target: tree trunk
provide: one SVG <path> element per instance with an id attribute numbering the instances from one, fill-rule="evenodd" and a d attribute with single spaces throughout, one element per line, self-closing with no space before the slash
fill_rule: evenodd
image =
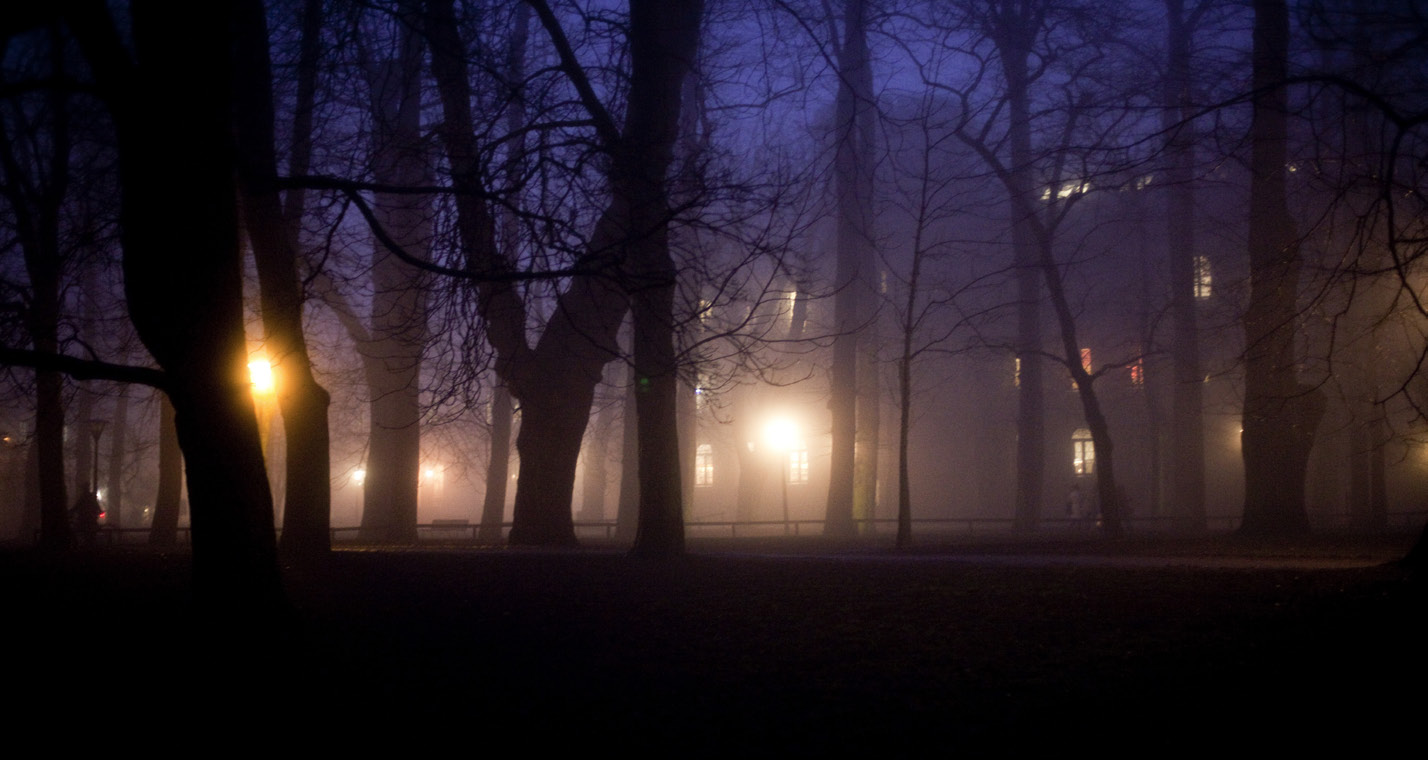
<path id="1" fill-rule="evenodd" d="M 1031 142 L 1030 85 L 1029 59 L 1032 42 L 1039 28 L 1038 11 L 1015 3 L 1005 3 L 988 16 L 989 30 L 996 46 L 1006 80 L 1010 149 L 1008 179 L 1011 198 L 1013 259 L 1017 292 L 1017 330 L 1015 342 L 1017 397 L 1016 489 L 1013 526 L 1020 531 L 1033 530 L 1039 523 L 1044 495 L 1045 453 L 1043 368 L 1042 363 L 1041 280 L 1035 213 L 1037 206 L 1034 189 L 1037 183 Z"/>
<path id="2" fill-rule="evenodd" d="M 669 249 L 668 173 L 678 135 L 682 88 L 697 55 L 703 1 L 638 0 L 630 4 L 631 85 L 620 149 L 616 156 L 622 165 L 612 173 L 613 192 L 626 198 L 623 209 L 628 219 L 618 222 L 625 230 L 625 285 L 631 304 L 639 440 L 640 514 L 633 552 L 643 556 L 668 556 L 684 552 L 684 534 L 678 406 L 680 384 L 675 346 L 673 306 L 678 273 Z"/>
<path id="3" fill-rule="evenodd" d="M 129 389 L 127 385 L 119 384 L 116 389 L 117 397 L 114 409 L 114 416 L 110 424 L 110 452 L 109 465 L 106 478 L 107 483 L 105 508 L 107 525 L 117 528 L 124 528 L 124 488 L 125 462 L 127 458 L 127 440 Z"/>
<path id="4" fill-rule="evenodd" d="M 160 406 L 158 473 L 157 490 L 154 499 L 154 511 L 151 518 L 148 544 L 156 548 L 169 548 L 177 545 L 177 529 L 180 515 L 183 480 L 183 461 L 174 420 L 174 408 L 167 395 L 161 393 L 158 398 Z"/>
<path id="5" fill-rule="evenodd" d="M 1194 147 L 1189 120 L 1194 114 L 1190 96 L 1190 48 L 1193 30 L 1184 12 L 1184 0 L 1166 0 L 1168 19 L 1167 71 L 1162 100 L 1162 126 L 1168 133 L 1166 152 L 1167 250 L 1169 262 L 1173 340 L 1171 346 L 1173 373 L 1171 413 L 1171 525 L 1181 531 L 1198 531 L 1206 528 L 1204 467 L 1203 378 L 1199 358 L 1194 225 L 1195 198 L 1193 180 Z"/>
<path id="6" fill-rule="evenodd" d="M 420 385 L 423 352 L 428 338 L 426 283 L 417 271 L 374 239 L 371 270 L 373 287 L 370 320 L 370 340 L 361 346 L 370 394 L 370 439 L 361 533 L 362 541 L 415 542 L 421 462 L 420 435 Z M 402 26 L 399 57 L 373 64 L 368 72 L 373 128 L 372 167 L 376 182 L 400 187 L 430 185 L 431 170 L 421 149 L 420 94 L 421 38 L 413 26 Z M 387 235 L 410 255 L 425 259 L 432 232 L 431 201 L 426 195 L 377 192 L 374 205 L 375 216 Z"/>
<path id="7" fill-rule="evenodd" d="M 834 169 L 838 203 L 834 315 L 835 331 L 830 385 L 831 441 L 830 481 L 825 519 L 825 533 L 844 537 L 855 532 L 856 441 L 857 437 L 859 343 L 864 315 L 865 269 L 871 256 L 872 234 L 872 110 L 871 67 L 866 40 L 867 9 L 865 0 L 845 0 L 843 38 L 838 53 L 839 86 L 836 98 L 835 131 L 836 148 Z"/>
<path id="8" fill-rule="evenodd" d="M 522 417 L 516 445 L 520 454 L 518 484 L 513 516 L 513 526 L 508 539 L 512 545 L 573 546 L 577 544 L 570 505 L 581 443 L 593 397 L 593 387 L 577 379 L 565 383 L 563 378 L 551 377 L 549 383 L 541 387 L 528 387 L 522 399 Z"/>
<path id="9" fill-rule="evenodd" d="M 620 540 L 632 543 L 637 530 L 639 505 L 638 426 L 636 408 L 636 375 L 632 363 L 626 370 L 626 385 L 622 407 L 622 424 L 620 485 L 618 495 L 616 536 Z"/>
<path id="10" fill-rule="evenodd" d="M 59 239 L 61 211 L 69 185 L 71 148 L 68 95 L 55 88 L 48 104 L 53 116 L 49 132 L 49 154 L 43 161 L 39 155 L 28 155 L 23 144 L 12 142 L 6 130 L 0 128 L 0 166 L 5 177 L 0 189 L 8 199 L 30 286 L 29 301 L 24 323 L 35 351 L 50 354 L 58 354 L 61 310 L 61 281 L 64 265 Z M 35 449 L 38 469 L 40 547 L 50 550 L 63 550 L 72 544 L 65 471 L 63 377 L 57 370 L 36 369 Z M 63 76 L 65 53 L 57 31 L 50 32 L 50 52 L 55 77 Z M 22 178 L 33 175 L 44 179 L 27 185 Z"/>
<path id="11" fill-rule="evenodd" d="M 235 5 L 234 73 L 235 119 L 243 216 L 258 274 L 267 359 L 272 364 L 286 444 L 285 503 L 281 549 L 290 557 L 308 559 L 323 556 L 330 548 L 331 492 L 328 417 L 329 395 L 314 377 L 303 330 L 303 295 L 298 267 L 298 234 L 300 219 L 286 217 L 276 183 L 277 172 L 271 66 L 265 12 L 261 2 L 250 0 Z"/>
<path id="12" fill-rule="evenodd" d="M 858 383 L 858 402 L 855 456 L 854 519 L 859 533 L 870 533 L 874 532 L 877 505 L 881 428 L 881 388 L 877 352 L 881 340 L 872 322 L 876 309 L 865 307 L 864 333 L 859 352 Z"/>
<path id="13" fill-rule="evenodd" d="M 502 537 L 505 505 L 509 475 L 510 439 L 512 430 L 513 402 L 509 389 L 499 382 L 493 390 L 489 456 L 480 535 L 484 541 L 499 542 Z M 510 100 L 505 113 L 506 126 L 509 132 L 520 135 L 509 145 L 506 163 L 507 176 L 516 176 L 525 157 L 526 137 L 522 128 L 526 120 L 524 87 L 526 51 L 529 33 L 530 6 L 521 3 L 514 9 L 513 30 L 510 37 L 505 72 Z M 521 232 L 518 217 L 507 208 L 499 215 L 505 244 L 513 246 Z"/>
<path id="14" fill-rule="evenodd" d="M 1283 83 L 1286 76 L 1289 32 L 1288 11 L 1284 0 L 1255 0 L 1254 11 L 1253 103 L 1249 241 L 1250 301 L 1243 321 L 1246 338 L 1243 452 L 1245 467 L 1245 505 L 1241 533 L 1253 535 L 1290 535 L 1307 533 L 1310 527 L 1305 502 L 1305 479 L 1315 431 L 1327 405 L 1321 391 L 1298 382 L 1294 332 L 1298 314 L 1299 249 L 1286 198 L 1287 95 Z"/>
<path id="15" fill-rule="evenodd" d="M 117 139 L 124 282 L 130 314 L 139 336 L 164 371 L 187 468 L 193 525 L 193 562 L 196 593 L 211 611 L 239 621 L 272 609 L 280 601 L 272 507 L 249 385 L 243 328 L 241 259 L 234 178 L 236 155 L 228 127 L 234 109 L 230 48 L 234 32 L 227 14 L 179 14 L 175 7 L 135 6 L 132 17 L 134 61 L 102 3 L 65 5 L 69 22 L 110 106 Z M 180 36 L 169 32 L 177 21 L 189 32 Z"/>
<path id="16" fill-rule="evenodd" d="M 492 392 L 490 430 L 490 447 L 485 490 L 478 539 L 484 542 L 499 543 L 502 538 L 510 461 L 510 442 L 513 418 L 513 406 L 509 391 L 503 386 L 497 386 Z"/>

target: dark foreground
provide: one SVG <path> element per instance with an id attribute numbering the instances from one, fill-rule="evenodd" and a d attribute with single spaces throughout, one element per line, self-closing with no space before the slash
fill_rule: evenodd
<path id="1" fill-rule="evenodd" d="M 824 755 L 864 749 L 899 755 L 1071 753 L 1151 756 L 1187 750 L 1325 749 L 1349 741 L 1364 757 L 1419 750 L 1425 717 L 1428 655 L 1423 596 L 1395 565 L 1375 565 L 1412 539 L 1392 543 L 1345 541 L 1268 548 L 1229 540 L 1119 544 L 1106 562 L 1087 544 L 982 544 L 931 548 L 907 555 L 874 548 L 765 543 L 695 545 L 694 555 L 670 562 L 635 560 L 614 552 L 340 551 L 320 568 L 288 572 L 291 618 L 215 625 L 194 615 L 184 556 L 98 552 L 57 561 L 18 551 L 0 552 L 0 590 L 5 597 L 3 689 L 18 700 L 4 709 L 7 725 L 37 734 L 58 726 L 67 742 L 94 741 L 114 749 L 193 735 L 210 744 L 294 742 L 365 746 L 396 739 L 409 748 L 504 748 L 502 756 L 581 746 L 645 755 Z"/>

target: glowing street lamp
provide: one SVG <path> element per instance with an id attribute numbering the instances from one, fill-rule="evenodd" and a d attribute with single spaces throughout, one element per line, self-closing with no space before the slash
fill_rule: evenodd
<path id="1" fill-rule="evenodd" d="M 780 417 L 769 421 L 764 428 L 765 444 L 781 458 L 781 484 L 782 508 L 786 535 L 790 532 L 788 499 L 789 463 L 791 453 L 799 441 L 800 433 L 797 424 L 791 419 Z"/>
<path id="2" fill-rule="evenodd" d="M 266 359 L 259 358 L 253 360 L 248 363 L 252 392 L 256 397 L 263 396 L 271 396 L 275 391 L 275 378 L 272 366 Z"/>

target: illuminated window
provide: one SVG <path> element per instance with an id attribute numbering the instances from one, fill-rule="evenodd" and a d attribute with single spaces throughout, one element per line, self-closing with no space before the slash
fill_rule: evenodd
<path id="1" fill-rule="evenodd" d="M 1081 356 L 1081 364 L 1083 369 L 1088 375 L 1092 373 L 1092 354 L 1090 348 L 1082 348 L 1080 352 Z M 1078 387 L 1077 382 L 1073 379 L 1070 386 L 1075 391 Z"/>
<path id="2" fill-rule="evenodd" d="M 1073 470 L 1075 475 L 1090 475 L 1094 473 L 1095 453 L 1092 438 L 1088 428 L 1079 428 L 1072 434 L 1073 454 Z"/>
<path id="3" fill-rule="evenodd" d="M 695 474 L 695 485 L 699 487 L 712 486 L 714 470 L 712 448 L 710 444 L 699 444 L 696 451 Z"/>
<path id="4" fill-rule="evenodd" d="M 1210 263 L 1206 256 L 1194 256 L 1194 297 L 1201 300 L 1210 298 L 1212 293 L 1212 275 Z"/>
<path id="5" fill-rule="evenodd" d="M 1056 188 L 1048 187 L 1043 189 L 1041 197 L 1042 202 L 1051 200 L 1054 190 L 1056 199 L 1065 199 L 1074 196 L 1083 194 L 1087 192 L 1092 188 L 1092 184 L 1088 181 L 1076 182 L 1072 181 L 1064 184 Z"/>
<path id="6" fill-rule="evenodd" d="M 801 441 L 797 447 L 789 450 L 788 483 L 794 485 L 809 483 L 809 459 L 807 447 Z"/>
<path id="7" fill-rule="evenodd" d="M 1019 356 L 1014 358 L 1013 377 L 1013 386 L 1019 388 L 1020 386 L 1021 360 Z"/>
<path id="8" fill-rule="evenodd" d="M 1140 357 L 1129 367 L 1131 384 L 1138 387 L 1144 385 L 1145 376 L 1144 371 L 1144 360 Z"/>

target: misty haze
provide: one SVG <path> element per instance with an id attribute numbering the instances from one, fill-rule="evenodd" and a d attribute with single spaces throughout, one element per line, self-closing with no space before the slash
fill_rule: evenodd
<path id="1" fill-rule="evenodd" d="M 73 727 L 78 738 L 153 721 L 195 729 L 289 714 L 300 737 L 382 734 L 578 744 L 609 740 L 641 754 L 931 752 L 1220 747 L 1227 737 L 1319 748 L 1306 725 L 1367 749 L 1407 740 L 1423 709 L 1423 564 L 1428 498 L 1428 4 L 1417 0 L 775 0 L 224 0 L 212 3 L 133 0 L 0 9 L 0 596 L 21 723 Z"/>

